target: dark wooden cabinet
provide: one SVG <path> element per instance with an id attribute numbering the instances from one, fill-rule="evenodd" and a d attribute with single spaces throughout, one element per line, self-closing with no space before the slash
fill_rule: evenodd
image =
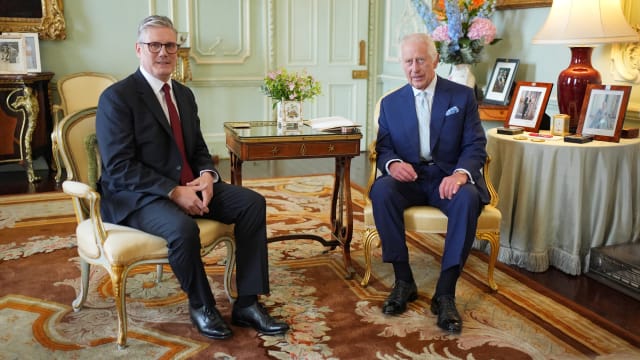
<path id="1" fill-rule="evenodd" d="M 49 72 L 21 74 L 0 74 L 0 164 L 19 163 L 24 166 L 30 183 L 40 180 L 35 176 L 33 168 L 33 159 L 39 156 L 44 155 L 49 167 L 52 168 L 51 143 L 52 122 L 50 102 L 49 82 L 55 74 Z"/>

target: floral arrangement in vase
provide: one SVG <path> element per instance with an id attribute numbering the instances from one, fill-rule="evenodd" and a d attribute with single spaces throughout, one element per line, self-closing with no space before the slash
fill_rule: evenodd
<path id="1" fill-rule="evenodd" d="M 262 92 L 274 100 L 273 106 L 276 110 L 277 120 L 277 126 L 279 130 L 288 131 L 299 131 L 303 125 L 302 110 L 302 101 L 313 98 L 321 93 L 320 83 L 305 71 L 301 72 L 290 72 L 285 69 L 280 69 L 270 72 L 265 76 L 263 85 L 261 87 Z"/>
<path id="2" fill-rule="evenodd" d="M 310 75 L 304 71 L 299 73 L 297 72 L 290 72 L 285 69 L 279 69 L 275 71 L 267 73 L 264 79 L 264 83 L 261 87 L 262 92 L 276 101 L 288 100 L 291 101 L 302 101 L 313 98 L 321 93 L 320 83 Z"/>
<path id="3" fill-rule="evenodd" d="M 418 14 L 424 22 L 429 33 L 435 42 L 440 56 L 440 62 L 456 65 L 461 64 L 474 64 L 479 62 L 484 46 L 493 44 L 501 40 L 496 37 L 496 27 L 490 19 L 495 10 L 495 0 L 439 0 L 433 4 L 433 11 L 429 10 L 422 0 L 412 0 Z"/>

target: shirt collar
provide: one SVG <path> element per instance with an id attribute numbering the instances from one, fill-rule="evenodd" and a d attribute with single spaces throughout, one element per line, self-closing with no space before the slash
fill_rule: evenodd
<path id="1" fill-rule="evenodd" d="M 415 97 L 416 96 L 420 93 L 420 92 L 425 91 L 429 94 L 434 94 L 435 89 L 437 81 L 438 76 L 436 75 L 426 88 L 424 90 L 420 90 L 413 87 L 412 88 Z"/>
<path id="2" fill-rule="evenodd" d="M 149 84 L 155 93 L 162 91 L 162 87 L 166 83 L 156 78 L 145 70 L 142 66 L 139 68 L 142 74 Z M 170 79 L 167 83 L 172 89 L 172 83 Z"/>

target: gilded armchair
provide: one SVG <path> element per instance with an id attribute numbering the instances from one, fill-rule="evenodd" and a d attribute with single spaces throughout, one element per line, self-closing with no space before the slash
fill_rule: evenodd
<path id="1" fill-rule="evenodd" d="M 129 227 L 103 222 L 100 213 L 100 194 L 94 190 L 100 171 L 100 161 L 95 134 L 96 106 L 72 113 L 61 120 L 57 125 L 55 133 L 60 145 L 60 153 L 67 171 L 67 179 L 62 185 L 64 192 L 73 196 L 74 208 L 78 224 L 76 230 L 78 250 L 81 262 L 81 282 L 79 292 L 72 304 L 74 311 L 79 311 L 86 299 L 91 265 L 100 265 L 107 270 L 111 278 L 118 319 L 118 330 L 117 343 L 119 348 L 125 347 L 127 337 L 126 282 L 129 271 L 139 265 L 156 263 L 160 282 L 162 264 L 168 264 L 167 242 L 161 238 Z M 213 220 L 197 219 L 200 230 L 201 255 L 205 256 L 223 242 L 226 246 L 224 288 L 231 302 L 234 296 L 231 283 L 235 260 L 235 244 L 233 236 L 233 225 L 227 225 Z"/>
<path id="2" fill-rule="evenodd" d="M 56 128 L 56 124 L 64 117 L 75 112 L 88 108 L 97 106 L 100 95 L 106 88 L 117 81 L 116 78 L 108 74 L 92 72 L 80 72 L 67 75 L 61 78 L 57 82 L 57 89 L 60 100 L 60 104 L 56 104 L 52 106 L 54 129 Z M 58 142 L 54 132 L 51 136 L 52 140 L 52 153 L 54 165 L 56 169 L 55 179 L 58 184 L 61 180 L 62 174 L 62 164 L 59 157 Z"/>
<path id="3" fill-rule="evenodd" d="M 485 205 L 479 218 L 476 234 L 476 239 L 489 241 L 491 250 L 488 265 L 488 285 L 493 291 L 498 289 L 493 276 L 500 244 L 500 231 L 501 213 L 497 208 L 498 196 L 489 176 L 489 166 L 490 158 L 487 158 L 483 169 L 483 173 L 491 198 L 490 204 Z M 365 230 L 363 236 L 363 242 L 365 262 L 365 272 L 361 282 L 361 286 L 367 286 L 371 276 L 372 266 L 372 258 L 371 254 L 373 245 L 380 246 L 379 235 L 375 225 L 369 193 L 372 185 L 379 173 L 376 167 L 376 159 L 375 140 L 369 146 L 369 164 L 371 169 L 365 194 L 365 201 L 364 216 Z M 404 211 L 404 219 L 406 231 L 422 233 L 433 233 L 444 234 L 447 230 L 447 216 L 436 207 L 428 206 L 414 206 Z M 378 119 L 380 108 L 380 103 L 383 95 L 376 105 L 374 113 L 374 119 Z"/>

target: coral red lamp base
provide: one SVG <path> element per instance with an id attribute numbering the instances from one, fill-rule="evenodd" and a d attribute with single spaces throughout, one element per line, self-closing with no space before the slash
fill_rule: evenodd
<path id="1" fill-rule="evenodd" d="M 561 113 L 569 115 L 570 119 L 570 131 L 575 132 L 578 126 L 584 98 L 586 90 L 588 84 L 601 84 L 601 77 L 599 72 L 591 66 L 591 61 L 592 47 L 571 47 L 572 58 L 569 67 L 562 71 L 559 75 L 557 85 L 558 87 L 557 92 L 559 109 Z"/>

